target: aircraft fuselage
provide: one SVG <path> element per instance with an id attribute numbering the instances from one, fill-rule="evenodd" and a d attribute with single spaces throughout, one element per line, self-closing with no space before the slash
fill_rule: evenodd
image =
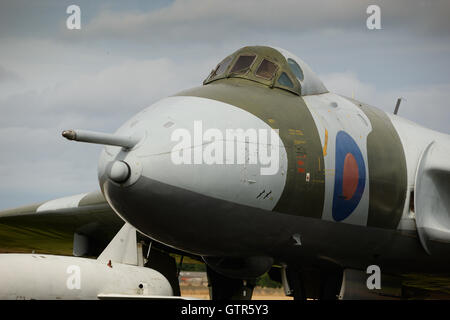
<path id="1" fill-rule="evenodd" d="M 434 141 L 450 146 L 449 136 L 426 129 L 363 103 L 328 92 L 300 95 L 243 77 L 224 77 L 155 103 L 125 123 L 115 134 L 123 136 L 140 137 L 140 142 L 131 149 L 109 146 L 104 149 L 99 164 L 99 178 L 101 189 L 112 208 L 126 221 L 151 238 L 178 249 L 205 257 L 255 257 L 271 263 L 308 266 L 334 265 L 361 269 L 376 263 L 386 272 L 447 271 L 450 265 L 449 255 L 431 254 L 424 249 L 416 227 L 413 196 L 417 169 L 424 149 Z M 266 132 L 266 139 L 259 138 L 254 149 L 248 140 L 239 141 L 245 147 L 233 146 L 233 155 L 256 159 L 266 152 L 278 156 L 268 163 L 237 163 L 225 152 L 219 155 L 225 160 L 218 163 L 217 152 L 232 142 L 224 132 L 227 130 Z M 124 183 L 110 180 L 111 165 L 121 160 L 129 166 L 130 176 Z M 188 145 L 174 131 L 192 133 L 201 126 L 204 140 L 192 139 Z M 434 252 L 448 252 L 448 243 L 432 240 Z M 222 139 L 211 138 L 211 133 L 223 132 Z M 275 138 L 268 139 L 273 130 L 278 130 Z M 180 158 L 193 160 L 188 163 L 179 163 Z"/>

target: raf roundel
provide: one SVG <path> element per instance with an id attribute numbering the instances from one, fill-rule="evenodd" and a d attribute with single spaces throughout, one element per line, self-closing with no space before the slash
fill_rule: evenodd
<path id="1" fill-rule="evenodd" d="M 364 160 L 361 152 L 358 146 L 352 137 L 344 131 L 339 131 L 336 137 L 336 154 L 335 179 L 332 210 L 332 216 L 335 221 L 342 221 L 351 215 L 358 205 L 362 197 L 365 187 L 366 173 Z"/>

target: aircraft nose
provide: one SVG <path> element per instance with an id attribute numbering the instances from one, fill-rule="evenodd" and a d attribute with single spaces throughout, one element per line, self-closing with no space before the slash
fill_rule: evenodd
<path id="1" fill-rule="evenodd" d="M 161 242 L 184 250 L 203 249 L 205 241 L 194 230 L 208 229 L 226 223 L 227 212 L 233 210 L 235 214 L 241 211 L 244 216 L 249 212 L 261 210 L 272 211 L 283 191 L 286 179 L 287 163 L 286 151 L 276 131 L 256 116 L 235 106 L 209 99 L 190 97 L 171 97 L 156 103 L 129 120 L 116 133 L 127 137 L 137 130 L 145 131 L 144 137 L 136 147 L 130 150 L 114 147 L 107 147 L 103 150 L 99 165 L 99 181 L 105 197 L 111 206 L 121 217 L 140 231 Z M 224 234 L 222 240 L 229 236 Z"/>

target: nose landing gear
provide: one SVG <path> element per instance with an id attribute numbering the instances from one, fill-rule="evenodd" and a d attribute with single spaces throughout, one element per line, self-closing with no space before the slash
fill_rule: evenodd
<path id="1" fill-rule="evenodd" d="M 230 278 L 222 275 L 216 272 L 207 266 L 207 272 L 209 287 L 210 296 L 211 300 L 251 300 L 253 292 L 254 287 L 256 284 L 256 279 L 251 279 L 247 280 Z"/>
<path id="2" fill-rule="evenodd" d="M 306 269 L 290 266 L 283 266 L 281 270 L 281 278 L 285 293 L 288 296 L 294 297 L 294 300 L 319 299 L 330 300 L 335 300 L 338 298 L 343 278 L 343 274 L 341 270 L 335 269 L 330 270 L 324 269 Z"/>

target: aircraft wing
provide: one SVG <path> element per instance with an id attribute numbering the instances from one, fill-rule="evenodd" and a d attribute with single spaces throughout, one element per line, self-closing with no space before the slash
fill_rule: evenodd
<path id="1" fill-rule="evenodd" d="M 57 199 L 7 210 L 0 211 L 0 252 L 32 252 L 67 255 L 74 255 L 74 239 L 85 248 L 89 248 L 86 255 L 98 255 L 106 246 L 120 229 L 124 223 L 115 213 L 108 204 L 100 191 L 96 191 Z"/>

